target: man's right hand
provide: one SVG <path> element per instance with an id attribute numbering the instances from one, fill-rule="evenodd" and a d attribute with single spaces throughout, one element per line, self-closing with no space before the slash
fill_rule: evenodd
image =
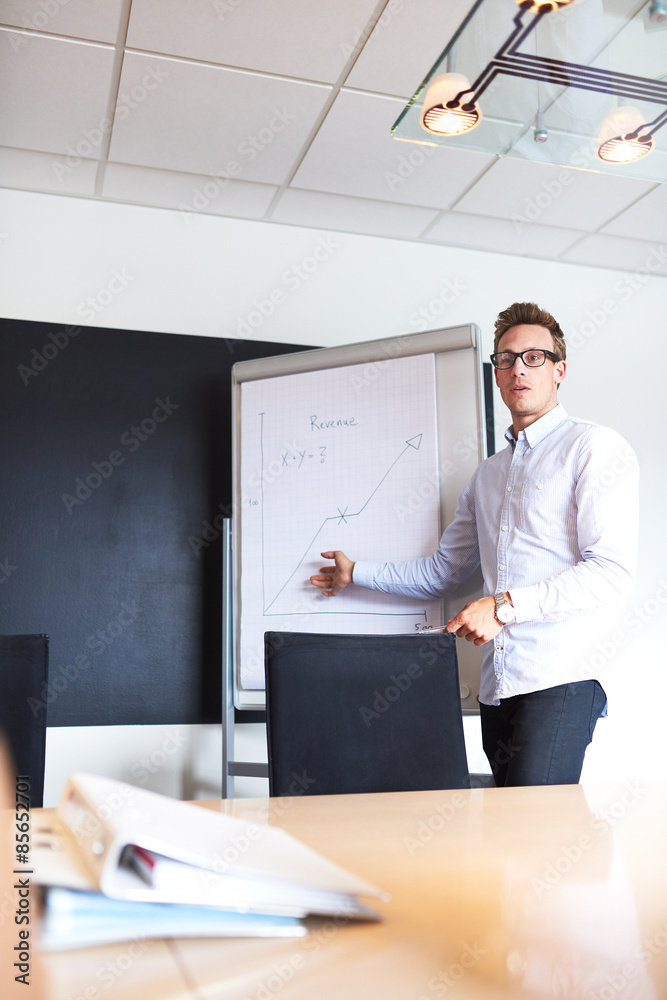
<path id="1" fill-rule="evenodd" d="M 312 585 L 321 589 L 323 596 L 334 596 L 352 581 L 352 572 L 355 564 L 340 550 L 321 552 L 322 558 L 334 560 L 334 566 L 325 566 L 320 569 L 319 573 L 310 577 L 310 581 Z"/>

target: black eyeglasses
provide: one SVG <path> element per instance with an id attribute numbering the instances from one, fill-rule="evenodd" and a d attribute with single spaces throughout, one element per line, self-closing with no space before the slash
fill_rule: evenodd
<path id="1" fill-rule="evenodd" d="M 544 365 L 547 357 L 555 362 L 559 360 L 556 354 L 550 351 L 541 349 L 529 349 L 522 352 L 513 352 L 509 351 L 496 353 L 491 355 L 490 359 L 493 365 L 498 369 L 508 369 L 512 368 L 517 358 L 521 358 L 522 362 L 529 367 L 539 367 Z"/>

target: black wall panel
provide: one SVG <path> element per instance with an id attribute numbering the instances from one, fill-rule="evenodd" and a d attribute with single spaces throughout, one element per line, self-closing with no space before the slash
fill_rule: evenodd
<path id="1" fill-rule="evenodd" d="M 7 634 L 46 633 L 50 636 L 49 685 L 43 694 L 49 726 L 215 722 L 220 720 L 221 572 L 220 517 L 231 510 L 231 368 L 234 362 L 304 349 L 294 345 L 65 326 L 3 319 L 0 323 L 1 388 L 0 465 L 3 486 L 0 502 L 0 632 Z"/>

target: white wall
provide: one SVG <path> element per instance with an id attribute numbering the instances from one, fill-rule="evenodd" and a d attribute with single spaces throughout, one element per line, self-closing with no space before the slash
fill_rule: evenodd
<path id="1" fill-rule="evenodd" d="M 498 311 L 515 300 L 534 299 L 557 316 L 567 336 L 569 369 L 560 399 L 571 413 L 613 426 L 624 434 L 638 453 L 642 469 L 642 506 L 639 583 L 617 635 L 596 653 L 609 662 L 609 685 L 614 697 L 610 718 L 600 723 L 585 765 L 585 781 L 660 779 L 665 749 L 660 714 L 667 695 L 662 638 L 667 622 L 667 539 L 659 504 L 667 486 L 662 425 L 664 326 L 667 278 L 651 275 L 651 262 L 631 273 L 384 239 L 110 204 L 80 199 L 6 191 L 0 193 L 0 299 L 5 317 L 70 324 L 329 346 L 475 321 L 483 329 L 485 355 L 491 352 L 493 321 Z M 54 797 L 68 758 L 82 759 L 77 747 L 99 745 L 112 771 L 115 745 L 128 754 L 128 733 L 115 743 L 111 732 L 50 731 L 46 786 Z M 166 762 L 158 780 L 195 795 L 191 777 L 199 771 L 197 762 L 187 764 L 176 754 Z M 133 759 L 146 750 L 147 727 L 136 727 L 137 749 Z M 160 728 L 151 738 L 157 753 L 165 736 Z M 124 776 L 128 766 L 118 749 L 115 758 Z"/>

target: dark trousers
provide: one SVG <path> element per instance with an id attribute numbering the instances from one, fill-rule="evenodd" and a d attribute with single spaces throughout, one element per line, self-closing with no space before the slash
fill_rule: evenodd
<path id="1" fill-rule="evenodd" d="M 575 784 L 579 781 L 586 749 L 592 739 L 594 728 L 606 705 L 606 694 L 597 680 L 583 680 L 501 700 L 500 706 L 480 705 L 483 747 L 490 764 L 497 786 Z"/>

